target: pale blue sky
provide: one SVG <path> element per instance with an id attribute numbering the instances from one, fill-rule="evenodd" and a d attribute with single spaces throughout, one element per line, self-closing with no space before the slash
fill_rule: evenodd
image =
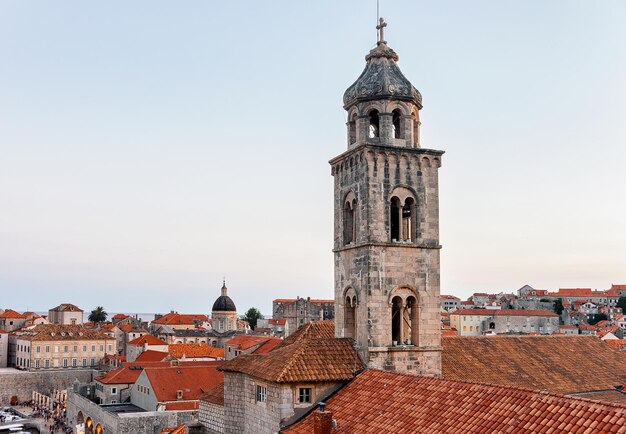
<path id="1" fill-rule="evenodd" d="M 88 310 L 99 304 L 112 312 L 209 311 L 224 274 L 239 311 L 254 305 L 269 313 L 272 298 L 303 296 L 332 298 L 332 179 L 327 161 L 346 149 L 342 94 L 364 68 L 364 56 L 375 43 L 376 1 L 108 1 L 104 2 L 0 0 L 0 308 L 43 310 L 69 300 Z M 385 37 L 400 56 L 400 68 L 423 95 L 423 146 L 447 151 L 440 174 L 441 190 L 442 292 L 466 297 L 475 291 L 511 291 L 526 283 L 545 289 L 573 286 L 607 289 L 611 283 L 626 283 L 626 121 L 626 4 L 622 1 L 418 1 L 382 0 L 381 13 L 389 23 Z"/>

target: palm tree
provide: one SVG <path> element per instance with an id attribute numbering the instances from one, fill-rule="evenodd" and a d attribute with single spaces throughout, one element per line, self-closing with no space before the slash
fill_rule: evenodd
<path id="1" fill-rule="evenodd" d="M 92 310 L 88 318 L 90 322 L 99 323 L 106 321 L 107 316 L 108 314 L 107 313 L 102 306 L 97 306 L 96 308 Z"/>

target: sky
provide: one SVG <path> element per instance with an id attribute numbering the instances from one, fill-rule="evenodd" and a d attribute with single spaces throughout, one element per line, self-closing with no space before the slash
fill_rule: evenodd
<path id="1" fill-rule="evenodd" d="M 328 160 L 346 150 L 346 114 L 342 107 L 342 93 L 361 74 L 367 53 L 376 43 L 376 1 L 162 1 L 0 0 L 0 307 L 40 311 L 70 301 L 89 311 L 99 304 L 110 312 L 209 312 L 224 278 L 240 313 L 253 306 L 271 314 L 271 299 L 290 297 L 333 298 L 332 181 Z M 536 288 L 583 287 L 606 289 L 613 283 L 626 283 L 626 49 L 626 3 L 621 1 L 511 0 L 381 0 L 380 11 L 388 23 L 385 39 L 399 55 L 402 72 L 423 95 L 422 147 L 446 150 L 440 172 L 441 292 L 465 298 L 477 291 L 513 291 L 527 283 Z"/>

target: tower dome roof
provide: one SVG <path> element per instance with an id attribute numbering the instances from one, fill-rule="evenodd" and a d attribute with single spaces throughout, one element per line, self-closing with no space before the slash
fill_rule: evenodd
<path id="1" fill-rule="evenodd" d="M 358 102 L 380 99 L 393 99 L 413 102 L 420 110 L 422 106 L 422 97 L 419 92 L 402 73 L 397 64 L 399 58 L 395 51 L 389 47 L 383 37 L 382 29 L 387 25 L 381 17 L 379 26 L 380 36 L 376 47 L 372 49 L 365 58 L 367 62 L 365 68 L 359 77 L 344 93 L 343 102 L 346 109 Z"/>
<path id="2" fill-rule="evenodd" d="M 227 288 L 224 281 L 224 283 L 221 289 L 221 294 L 214 303 L 212 308 L 212 312 L 236 312 L 236 307 L 233 301 L 227 294 Z"/>

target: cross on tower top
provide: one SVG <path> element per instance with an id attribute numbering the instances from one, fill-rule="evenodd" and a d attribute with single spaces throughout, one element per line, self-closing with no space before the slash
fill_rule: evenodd
<path id="1" fill-rule="evenodd" d="M 379 20 L 379 24 L 375 27 L 378 31 L 378 42 L 381 43 L 385 43 L 384 36 L 384 29 L 387 25 L 387 23 L 383 20 L 385 19 L 381 17 Z"/>

